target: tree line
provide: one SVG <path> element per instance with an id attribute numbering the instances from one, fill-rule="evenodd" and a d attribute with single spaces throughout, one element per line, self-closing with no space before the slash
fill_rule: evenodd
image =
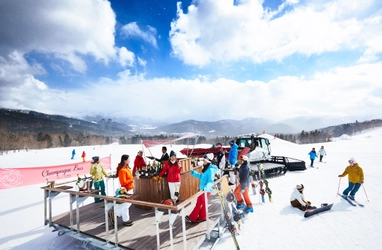
<path id="1" fill-rule="evenodd" d="M 4 126 L 0 126 L 0 154 L 13 150 L 24 150 L 63 147 L 84 146 L 93 145 L 104 145 L 111 144 L 113 140 L 112 136 L 97 135 L 93 135 L 81 133 L 73 134 L 65 132 L 59 133 L 55 132 L 47 133 L 42 132 L 34 133 L 30 132 L 24 133 L 18 133 L 7 130 Z M 274 136 L 284 140 L 299 144 L 330 142 L 333 138 L 346 134 L 350 136 L 362 131 L 378 127 L 382 127 L 382 119 L 361 122 L 348 123 L 340 125 L 328 127 L 323 129 L 308 131 L 302 130 L 301 133 L 291 134 L 285 134 L 279 133 Z M 230 136 L 218 136 L 214 138 L 208 138 L 204 136 L 199 136 L 183 139 L 175 142 L 172 144 L 180 144 L 191 145 L 204 143 L 205 144 L 215 144 L 219 143 L 223 145 L 228 145 L 230 140 L 234 140 L 238 137 Z M 116 140 L 121 144 L 141 144 L 141 140 L 163 140 L 176 139 L 180 137 L 179 135 L 150 135 L 138 134 L 133 136 L 121 136 Z"/>
<path id="2" fill-rule="evenodd" d="M 47 133 L 41 132 L 37 133 L 16 133 L 8 130 L 0 126 L 0 154 L 8 153 L 6 152 L 11 151 L 16 151 L 34 149 L 54 148 L 59 147 L 85 146 L 90 145 L 99 145 L 108 144 L 112 143 L 112 137 L 99 135 L 86 135 L 82 133 L 76 134 L 71 134 L 66 132 L 58 133 Z"/>

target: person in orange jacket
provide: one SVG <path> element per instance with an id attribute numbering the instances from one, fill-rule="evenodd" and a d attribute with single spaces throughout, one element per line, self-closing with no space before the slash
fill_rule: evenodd
<path id="1" fill-rule="evenodd" d="M 133 194 L 134 186 L 134 176 L 133 176 L 131 168 L 129 166 L 130 160 L 129 155 L 125 154 L 121 156 L 121 160 L 119 164 L 118 165 L 116 175 L 118 176 L 121 187 L 125 189 L 124 193 L 122 194 L 127 195 L 131 195 Z M 122 217 L 123 223 L 123 225 L 128 226 L 132 226 L 133 222 L 130 218 L 129 208 L 131 205 L 131 203 L 124 203 L 120 204 L 117 204 L 117 206 L 113 212 L 113 209 L 111 208 L 108 213 L 112 225 L 114 225 L 114 212 L 115 210 L 117 217 Z"/>

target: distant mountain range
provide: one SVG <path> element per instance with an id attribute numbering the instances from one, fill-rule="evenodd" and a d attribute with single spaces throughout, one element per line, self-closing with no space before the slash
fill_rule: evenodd
<path id="1" fill-rule="evenodd" d="M 271 134 L 279 133 L 288 134 L 300 133 L 302 130 L 309 131 L 356 121 L 351 118 L 337 117 L 300 117 L 283 121 L 279 123 L 273 123 L 261 118 L 248 118 L 241 120 L 221 120 L 212 122 L 192 120 L 188 120 L 177 123 L 166 124 L 158 122 L 154 120 L 137 117 L 113 119 L 108 117 L 86 117 L 82 119 L 67 117 L 59 115 L 55 115 L 45 114 L 33 111 L 8 109 L 0 108 L 0 129 L 5 128 L 10 131 L 15 132 L 29 132 L 33 133 L 46 132 L 59 132 L 91 134 L 117 136 L 132 136 L 138 134 L 156 135 L 161 134 L 180 134 L 190 132 L 202 135 L 206 137 L 229 136 L 235 136 L 243 134 L 253 134 L 265 132 Z"/>

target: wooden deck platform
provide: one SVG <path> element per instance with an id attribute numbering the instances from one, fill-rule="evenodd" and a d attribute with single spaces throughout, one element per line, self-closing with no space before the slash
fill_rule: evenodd
<path id="1" fill-rule="evenodd" d="M 112 248 L 113 246 L 128 249 L 197 249 L 203 242 L 210 231 L 217 226 L 220 220 L 221 212 L 221 207 L 218 195 L 213 193 L 208 200 L 208 209 L 209 217 L 208 221 L 195 224 L 185 222 L 184 216 L 189 214 L 194 206 L 197 195 L 185 201 L 181 202 L 177 206 L 181 210 L 172 211 L 169 209 L 162 209 L 166 205 L 159 204 L 159 207 L 148 210 L 141 209 L 134 205 L 130 206 L 130 216 L 134 224 L 129 227 L 122 225 L 122 218 L 118 218 L 117 227 L 117 234 L 115 234 L 115 229 L 110 223 L 106 226 L 108 220 L 105 216 L 109 207 L 113 205 L 113 198 L 108 202 L 92 203 L 78 208 L 78 216 L 76 208 L 72 209 L 72 217 L 69 212 L 51 218 L 51 224 L 63 227 L 75 233 L 84 234 L 95 238 L 105 242 L 105 248 Z M 177 215 L 171 226 L 169 212 L 171 212 L 173 217 Z M 183 226 L 184 225 L 186 239 L 184 242 Z M 158 245 L 157 232 L 159 232 L 159 243 Z M 172 233 L 173 244 L 171 247 L 171 235 Z M 80 223 L 77 226 L 77 215 Z M 70 195 L 74 198 L 74 192 Z M 50 206 L 54 206 L 54 202 L 52 202 Z M 95 196 L 91 193 L 89 197 Z M 160 218 L 161 212 L 164 212 Z"/>

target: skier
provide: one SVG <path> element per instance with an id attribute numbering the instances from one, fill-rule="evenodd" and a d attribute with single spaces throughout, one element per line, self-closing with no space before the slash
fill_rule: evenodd
<path id="1" fill-rule="evenodd" d="M 320 158 L 319 161 L 322 162 L 323 157 L 327 155 L 325 150 L 324 147 L 325 146 L 321 146 L 320 150 L 319 151 Z"/>
<path id="2" fill-rule="evenodd" d="M 231 166 L 231 168 L 235 168 L 236 162 L 237 164 L 238 150 L 238 146 L 233 140 L 229 142 L 229 143 L 231 147 L 228 157 L 228 161 Z M 235 185 L 235 175 L 233 171 L 229 171 L 229 185 Z"/>
<path id="3" fill-rule="evenodd" d="M 316 152 L 314 147 L 313 149 L 312 147 L 312 150 L 308 153 L 310 157 L 311 162 L 310 167 L 314 167 L 313 165 L 315 158 L 316 158 L 318 157 Z"/>
<path id="4" fill-rule="evenodd" d="M 315 206 L 311 206 L 311 202 L 305 200 L 303 192 L 304 190 L 304 185 L 302 184 L 297 184 L 292 193 L 290 198 L 290 202 L 291 206 L 295 207 L 303 211 L 305 211 L 308 209 L 316 209 L 316 207 Z"/>
<path id="5" fill-rule="evenodd" d="M 349 198 L 353 200 L 354 200 L 355 195 L 359 189 L 360 187 L 364 182 L 364 175 L 363 170 L 358 164 L 354 158 L 352 158 L 348 160 L 349 164 L 341 175 L 337 176 L 341 178 L 347 175 L 348 175 L 348 179 L 349 183 L 348 187 L 344 190 L 342 194 L 344 198 Z M 349 194 L 350 191 L 350 196 Z"/>
<path id="6" fill-rule="evenodd" d="M 86 161 L 85 156 L 86 158 L 86 154 L 85 151 L 83 151 L 81 157 L 84 163 Z"/>
<path id="7" fill-rule="evenodd" d="M 212 187 L 214 183 L 214 178 L 218 171 L 218 167 L 212 164 L 211 163 L 214 157 L 213 153 L 209 153 L 204 156 L 203 160 L 203 164 L 202 173 L 197 172 L 193 170 L 191 171 L 191 175 L 195 177 L 200 179 L 199 185 L 199 189 L 207 192 L 207 198 L 210 197 L 212 191 Z M 206 203 L 205 199 L 205 195 L 203 192 L 197 199 L 195 206 L 190 215 L 185 217 L 188 222 L 192 223 L 196 223 L 201 222 L 206 220 L 206 209 L 205 207 Z"/>
<path id="8" fill-rule="evenodd" d="M 252 204 L 248 192 L 250 183 L 249 182 L 249 172 L 248 161 L 248 157 L 244 155 L 245 156 L 241 156 L 240 162 L 241 164 L 239 170 L 239 183 L 235 189 L 234 194 L 237 200 L 237 209 L 241 209 L 245 207 L 244 202 L 245 201 L 247 207 L 244 211 L 248 213 L 249 212 L 253 212 Z"/>
<path id="9" fill-rule="evenodd" d="M 103 165 L 99 163 L 99 158 L 98 156 L 94 156 L 93 158 L 92 156 L 93 162 L 92 164 L 91 162 L 90 174 L 92 175 L 94 182 L 94 188 L 97 190 L 101 190 L 101 195 L 107 196 L 106 195 L 105 188 L 105 184 L 103 178 L 103 176 L 107 176 L 105 177 L 109 178 L 109 176 L 104 169 Z M 99 202 L 103 201 L 103 199 L 98 198 L 94 198 L 94 199 L 96 203 Z"/>
<path id="10" fill-rule="evenodd" d="M 76 153 L 74 148 L 72 151 L 72 155 L 71 159 L 74 159 Z"/>

